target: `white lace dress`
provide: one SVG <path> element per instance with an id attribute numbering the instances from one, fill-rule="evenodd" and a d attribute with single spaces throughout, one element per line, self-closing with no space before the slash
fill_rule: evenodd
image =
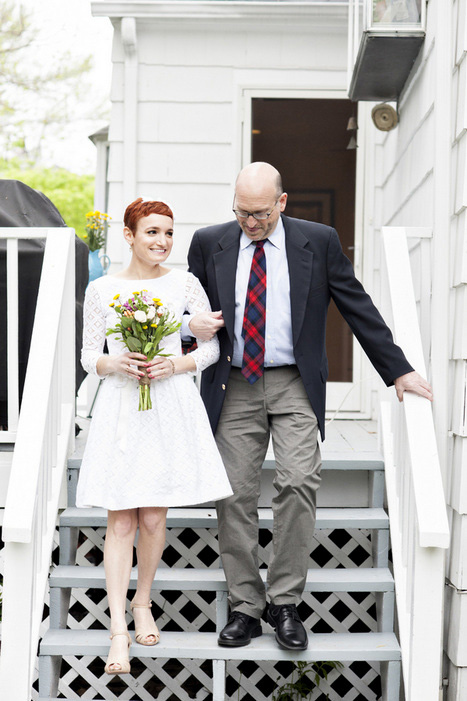
<path id="1" fill-rule="evenodd" d="M 224 498 L 233 494 L 216 446 L 205 409 L 191 373 L 175 375 L 167 379 L 150 382 L 152 410 L 138 411 L 138 380 L 114 373 L 105 377 L 99 390 L 80 471 L 76 502 L 78 507 L 98 506 L 113 510 L 152 506 L 186 506 Z M 133 281 L 110 276 L 101 277 L 88 285 L 85 302 L 82 363 L 87 372 L 96 374 L 96 362 L 103 352 L 106 330 L 114 326 L 119 318 L 109 304 L 118 292 L 123 298 L 143 289 L 170 306 L 180 320 L 185 310 L 192 314 L 210 309 L 209 302 L 200 282 L 190 273 L 173 269 L 164 276 L 154 279 Z M 198 348 L 191 354 L 199 371 L 219 360 L 218 342 L 216 338 L 208 342 L 198 341 Z M 164 338 L 160 346 L 174 356 L 181 356 L 181 340 L 179 332 Z M 119 354 L 127 350 L 115 334 L 107 337 L 109 354 Z"/>

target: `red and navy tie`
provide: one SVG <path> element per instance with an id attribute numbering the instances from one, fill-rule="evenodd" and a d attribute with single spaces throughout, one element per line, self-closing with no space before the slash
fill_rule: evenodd
<path id="1" fill-rule="evenodd" d="M 251 385 L 262 376 L 264 367 L 265 337 L 266 297 L 266 260 L 264 249 L 265 240 L 256 241 L 256 246 L 251 267 L 244 313 L 242 333 L 244 340 L 244 352 L 241 372 Z"/>

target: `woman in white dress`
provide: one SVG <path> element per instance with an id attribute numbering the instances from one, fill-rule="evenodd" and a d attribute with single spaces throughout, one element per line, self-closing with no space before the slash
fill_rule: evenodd
<path id="1" fill-rule="evenodd" d="M 160 344 L 169 357 L 156 356 L 152 361 L 140 353 L 128 351 L 117 335 L 107 336 L 108 354 L 103 353 L 106 331 L 119 321 L 112 303 L 117 294 L 124 299 L 143 289 L 169 306 L 180 321 L 185 310 L 192 314 L 210 309 L 209 302 L 201 284 L 192 274 L 163 266 L 173 246 L 173 213 L 163 202 L 145 201 L 140 198 L 127 207 L 124 217 L 124 236 L 133 253 L 129 266 L 117 274 L 102 277 L 90 283 L 85 298 L 82 364 L 87 371 L 104 378 L 95 407 L 81 468 L 77 494 L 77 507 L 99 506 L 109 509 L 104 552 L 104 561 L 111 622 L 111 646 L 105 670 L 109 674 L 129 674 L 129 636 L 125 617 L 126 597 L 131 572 L 134 538 L 139 527 L 137 550 L 138 572 L 137 588 L 131 606 L 135 622 L 135 640 L 142 645 L 155 645 L 159 640 L 159 632 L 152 616 L 150 598 L 151 586 L 164 548 L 167 507 L 197 504 L 230 496 L 232 491 L 213 437 L 203 403 L 193 380 L 194 374 L 218 360 L 219 352 L 217 339 L 206 341 L 198 340 L 198 349 L 182 356 L 180 332 L 166 336 Z M 138 411 L 139 379 L 146 370 L 149 376 L 152 410 Z"/>

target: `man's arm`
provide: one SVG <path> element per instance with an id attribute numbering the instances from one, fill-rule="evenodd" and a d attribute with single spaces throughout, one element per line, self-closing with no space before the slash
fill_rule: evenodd
<path id="1" fill-rule="evenodd" d="M 403 401 L 403 392 L 408 391 L 433 401 L 432 387 L 408 362 L 400 348 L 394 343 L 392 334 L 361 284 L 355 277 L 352 265 L 343 252 L 336 232 L 333 231 L 328 250 L 328 270 L 330 277 L 331 293 L 338 307 L 378 372 L 387 385 L 394 384 L 399 401 Z"/>
<path id="2" fill-rule="evenodd" d="M 368 294 L 355 276 L 352 264 L 343 252 L 336 230 L 331 230 L 327 254 L 327 261 L 328 281 L 330 292 L 340 312 L 346 321 L 373 365 L 387 386 L 393 385 L 395 379 L 412 373 L 414 369 L 407 360 L 401 348 L 395 344 L 391 331 L 385 322 Z"/>

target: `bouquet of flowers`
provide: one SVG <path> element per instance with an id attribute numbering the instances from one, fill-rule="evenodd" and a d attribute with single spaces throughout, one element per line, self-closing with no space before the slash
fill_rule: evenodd
<path id="1" fill-rule="evenodd" d="M 115 295 L 109 306 L 113 307 L 119 318 L 118 322 L 114 328 L 109 329 L 105 335 L 118 334 L 123 342 L 130 351 L 142 353 L 150 360 L 159 355 L 167 358 L 170 354 L 161 352 L 160 343 L 163 338 L 177 331 L 181 326 L 170 309 L 164 306 L 159 298 L 150 298 L 147 290 L 133 292 L 131 297 L 122 301 L 119 294 Z M 145 375 L 139 379 L 139 411 L 150 410 L 152 406 L 149 387 L 150 380 L 145 369 Z"/>
<path id="2" fill-rule="evenodd" d="M 85 233 L 83 238 L 88 246 L 90 251 L 95 251 L 101 249 L 104 245 L 106 241 L 106 234 L 111 217 L 108 214 L 97 211 L 91 211 L 86 214 L 86 222 Z"/>

